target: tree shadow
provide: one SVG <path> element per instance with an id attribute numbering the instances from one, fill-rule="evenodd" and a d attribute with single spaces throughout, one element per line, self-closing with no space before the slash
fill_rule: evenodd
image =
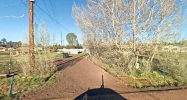
<path id="1" fill-rule="evenodd" d="M 72 66 L 76 64 L 78 62 L 84 58 L 81 56 L 76 58 L 75 58 L 64 61 L 60 61 L 56 64 L 57 70 L 58 71 L 59 71 L 68 67 L 68 66 Z"/>
<path id="2" fill-rule="evenodd" d="M 58 71 L 60 71 L 70 66 L 72 66 L 76 64 L 78 62 L 84 58 L 81 56 L 80 57 L 69 59 L 64 61 L 61 59 L 56 60 L 58 61 L 54 61 L 55 64 L 57 69 L 45 79 L 45 82 L 49 80 L 53 75 L 55 73 Z"/>

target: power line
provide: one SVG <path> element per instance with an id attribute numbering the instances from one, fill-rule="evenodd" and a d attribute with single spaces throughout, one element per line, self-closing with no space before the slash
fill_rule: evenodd
<path id="1" fill-rule="evenodd" d="M 42 20 L 37 17 L 36 13 L 34 13 L 34 17 L 39 21 L 42 22 Z"/>
<path id="2" fill-rule="evenodd" d="M 67 31 L 70 32 L 70 31 L 63 26 L 51 16 L 39 6 L 38 5 L 36 2 L 36 6 L 48 16 L 59 25 Z"/>
<path id="3" fill-rule="evenodd" d="M 54 10 L 57 11 L 57 8 L 56 10 L 56 5 L 55 1 L 53 2 L 54 6 Z M 56 11 L 56 15 L 55 13 L 57 21 L 60 21 L 58 19 L 58 15 L 57 17 L 58 13 Z"/>
<path id="4" fill-rule="evenodd" d="M 24 3 L 23 0 L 20 0 L 25 7 L 29 7 L 25 4 L 27 1 Z"/>
<path id="5" fill-rule="evenodd" d="M 47 13 L 55 19 L 55 20 L 59 22 L 56 18 L 53 8 L 51 1 L 50 2 L 50 3 L 52 10 L 54 16 L 51 15 L 46 4 L 45 0 L 43 0 L 46 10 L 47 8 Z M 55 26 L 56 24 L 51 18 L 51 22 L 52 21 Z M 59 28 L 59 25 L 56 26 Z"/>
<path id="6" fill-rule="evenodd" d="M 57 19 L 56 12 L 55 14 L 56 8 L 55 1 L 53 2 L 51 2 L 51 0 L 49 0 L 50 2 L 50 6 L 51 6 L 54 17 L 55 20 L 59 22 L 58 17 Z M 59 30 L 59 25 L 58 28 Z M 52 5 L 52 3 L 53 3 L 53 4 Z M 55 8 L 54 9 L 54 7 L 55 7 Z"/>
<path id="7" fill-rule="evenodd" d="M 43 0 L 45 7 L 46 8 L 49 15 L 50 15 L 49 11 L 45 2 L 45 0 Z"/>
<path id="8" fill-rule="evenodd" d="M 38 3 L 35 3 L 37 7 L 41 10 L 47 15 L 60 26 L 66 30 L 66 31 L 70 32 L 68 29 L 63 26 L 56 20 L 48 13 L 41 8 L 41 7 L 36 4 Z M 25 7 L 29 7 L 25 4 L 27 1 L 25 2 L 22 0 L 20 0 Z M 40 21 L 41 21 L 37 16 L 35 12 L 34 14 L 36 19 Z M 54 13 L 54 9 L 53 12 L 54 16 L 55 14 Z M 48 9 L 47 10 L 49 13 Z M 49 3 L 51 4 L 51 2 Z M 51 6 L 52 6 L 53 5 L 51 5 Z M 47 6 L 46 7 L 47 9 Z M 53 7 L 52 8 L 53 10 Z"/>
<path id="9" fill-rule="evenodd" d="M 52 11 L 56 20 L 57 20 L 56 15 L 53 8 L 51 0 L 49 0 L 50 2 L 51 8 L 52 6 Z"/>

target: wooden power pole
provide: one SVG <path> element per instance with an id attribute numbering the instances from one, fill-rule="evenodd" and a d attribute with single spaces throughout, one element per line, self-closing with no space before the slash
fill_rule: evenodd
<path id="1" fill-rule="evenodd" d="M 33 20 L 33 8 L 34 0 L 29 0 L 29 52 L 30 58 L 29 56 L 30 60 L 30 71 L 32 72 L 34 70 L 35 66 L 35 62 L 34 49 L 34 35 Z"/>

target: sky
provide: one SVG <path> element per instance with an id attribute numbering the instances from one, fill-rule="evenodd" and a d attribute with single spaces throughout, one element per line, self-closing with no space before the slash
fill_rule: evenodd
<path id="1" fill-rule="evenodd" d="M 76 34 L 80 43 L 82 43 L 81 36 L 81 34 L 76 24 L 75 20 L 72 16 L 72 6 L 75 2 L 78 5 L 86 5 L 86 0 L 35 0 L 34 9 L 34 14 L 35 12 L 34 19 L 34 23 L 39 24 L 41 23 L 41 19 L 44 22 L 47 28 L 49 33 L 53 34 L 54 32 L 55 36 L 55 43 L 60 44 L 61 44 L 61 32 L 62 34 L 62 38 L 64 41 L 64 45 L 68 44 L 66 40 L 66 35 L 71 32 Z M 24 34 L 28 34 L 29 23 L 28 18 L 28 0 L 0 0 L 0 40 L 5 37 L 7 41 L 11 41 L 15 42 L 24 40 Z M 186 25 L 187 27 L 187 21 L 186 24 L 182 26 L 181 30 L 179 31 L 184 35 L 182 36 L 186 36 L 187 32 Z M 47 16 L 50 15 L 51 17 Z M 58 23 L 54 22 L 57 21 Z M 53 18 L 54 20 L 51 19 Z"/>
<path id="2" fill-rule="evenodd" d="M 79 41 L 81 44 L 81 36 L 75 20 L 72 16 L 72 6 L 75 2 L 78 5 L 84 5 L 86 4 L 86 0 L 35 0 L 34 7 L 34 22 L 35 24 L 39 24 L 42 22 L 44 22 L 47 28 L 49 33 L 53 34 L 54 32 L 55 36 L 55 43 L 60 44 L 61 44 L 61 32 L 62 34 L 62 40 L 64 40 L 64 45 L 68 44 L 66 40 L 66 35 L 71 32 L 76 34 Z M 29 24 L 28 7 L 28 0 L 0 0 L 0 39 L 5 38 L 8 42 L 11 41 L 15 42 L 24 40 L 24 34 L 28 33 Z M 58 23 L 55 22 L 57 21 Z"/>

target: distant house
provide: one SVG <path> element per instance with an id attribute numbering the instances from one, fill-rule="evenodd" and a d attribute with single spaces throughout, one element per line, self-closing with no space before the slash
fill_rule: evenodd
<path id="1" fill-rule="evenodd" d="M 7 42 L 6 48 L 11 49 L 17 49 L 19 47 L 19 43 L 17 42 Z"/>
<path id="2" fill-rule="evenodd" d="M 28 54 L 29 50 L 29 47 L 27 46 L 23 46 L 16 49 L 16 55 Z"/>
<path id="3" fill-rule="evenodd" d="M 180 52 L 180 47 L 175 46 L 171 45 L 167 45 L 169 46 L 165 46 L 161 49 L 164 51 L 169 52 Z"/>
<path id="4" fill-rule="evenodd" d="M 84 52 L 86 50 L 84 49 L 68 49 L 62 48 L 64 49 L 59 49 L 58 50 L 57 49 L 58 53 L 62 53 L 63 51 L 63 53 L 74 54 L 78 54 L 78 52 Z"/>
<path id="5" fill-rule="evenodd" d="M 180 50 L 181 48 L 177 46 L 173 46 L 171 51 L 174 52 L 180 52 Z"/>
<path id="6" fill-rule="evenodd" d="M 187 52 L 187 47 L 182 47 L 181 50 L 181 52 Z"/>
<path id="7" fill-rule="evenodd" d="M 187 52 L 187 47 L 181 47 L 170 45 L 166 46 L 165 45 L 162 49 L 163 51 L 168 52 Z"/>
<path id="8" fill-rule="evenodd" d="M 8 49 L 5 47 L 0 47 L 0 51 L 6 51 Z"/>

